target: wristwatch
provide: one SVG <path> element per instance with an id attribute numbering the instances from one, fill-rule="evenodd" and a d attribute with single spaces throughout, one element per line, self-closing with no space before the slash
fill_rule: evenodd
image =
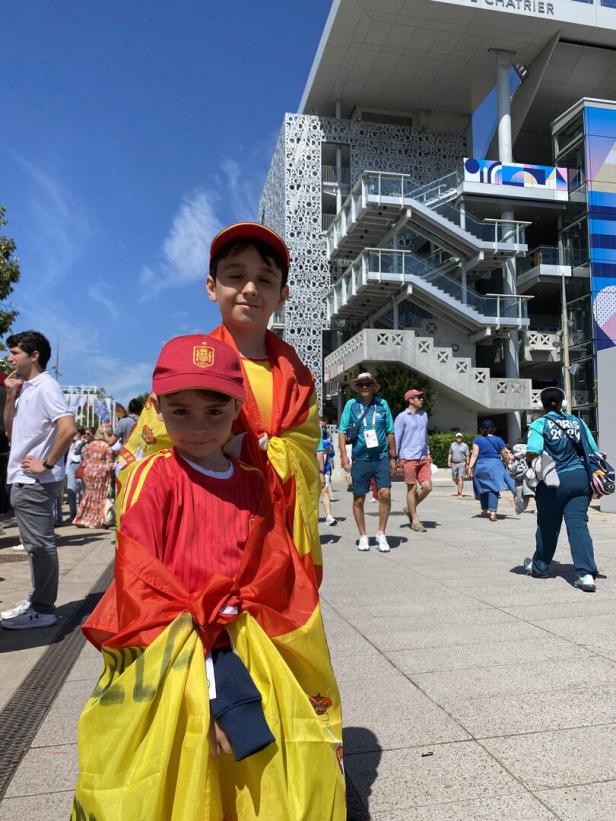
<path id="1" fill-rule="evenodd" d="M 54 464 L 50 464 L 46 461 L 43 461 L 42 463 L 45 469 L 48 470 L 52 470 L 55 466 Z"/>

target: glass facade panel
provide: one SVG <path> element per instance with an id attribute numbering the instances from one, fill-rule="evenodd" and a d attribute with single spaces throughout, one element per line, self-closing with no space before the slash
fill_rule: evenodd
<path id="1" fill-rule="evenodd" d="M 584 406 L 593 405 L 595 398 L 595 385 L 594 358 L 591 357 L 585 360 L 580 360 L 570 366 L 571 376 L 571 382 L 572 402 L 573 408 Z"/>
<path id="2" fill-rule="evenodd" d="M 568 187 L 570 193 L 576 190 L 586 182 L 585 154 L 583 140 L 581 140 L 575 145 L 566 151 L 558 158 L 558 167 L 564 167 L 568 169 Z"/>
<path id="3" fill-rule="evenodd" d="M 569 324 L 569 342 L 571 348 L 589 342 L 593 341 L 592 311 L 590 295 L 588 295 L 568 304 Z"/>
<path id="4" fill-rule="evenodd" d="M 576 415 L 583 419 L 595 437 L 597 436 L 597 415 L 595 407 L 589 407 L 587 408 L 583 408 L 576 411 Z"/>
<path id="5" fill-rule="evenodd" d="M 561 155 L 568 146 L 575 140 L 583 136 L 583 119 L 581 113 L 560 130 L 556 136 L 556 160 L 555 164 L 561 166 Z"/>

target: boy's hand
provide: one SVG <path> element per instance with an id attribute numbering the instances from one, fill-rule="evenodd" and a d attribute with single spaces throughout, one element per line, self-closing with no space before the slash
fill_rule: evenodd
<path id="1" fill-rule="evenodd" d="M 18 388 L 24 384 L 24 380 L 16 375 L 16 371 L 12 371 L 6 378 L 4 384 L 5 389 L 12 395 L 16 393 Z"/>
<path id="2" fill-rule="evenodd" d="M 210 752 L 213 757 L 218 757 L 221 752 L 228 754 L 232 754 L 232 749 L 227 736 L 216 720 L 211 720 L 208 735 L 208 740 Z"/>

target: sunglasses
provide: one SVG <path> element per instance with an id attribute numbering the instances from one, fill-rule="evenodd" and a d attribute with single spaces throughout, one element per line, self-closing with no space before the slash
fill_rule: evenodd
<path id="1" fill-rule="evenodd" d="M 372 382 L 359 382 L 355 383 L 357 387 L 362 388 L 367 388 L 372 386 L 375 384 Z"/>

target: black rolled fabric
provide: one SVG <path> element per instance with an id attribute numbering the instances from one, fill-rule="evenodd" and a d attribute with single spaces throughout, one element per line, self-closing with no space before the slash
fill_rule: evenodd
<path id="1" fill-rule="evenodd" d="M 210 700 L 211 711 L 229 739 L 235 759 L 240 761 L 268 746 L 275 741 L 264 715 L 261 695 L 251 678 L 247 669 L 239 657 L 231 650 L 215 650 L 212 654 L 216 687 L 216 698 Z"/>

